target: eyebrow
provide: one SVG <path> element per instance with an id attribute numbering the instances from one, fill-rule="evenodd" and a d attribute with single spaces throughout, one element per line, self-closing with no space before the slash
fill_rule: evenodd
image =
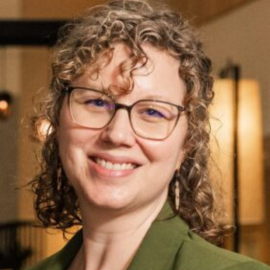
<path id="1" fill-rule="evenodd" d="M 144 96 L 140 99 L 146 99 L 159 101 L 163 101 L 173 103 L 175 103 L 175 97 L 174 99 L 170 99 L 171 96 L 166 96 L 158 94 L 157 95 L 151 94 L 149 94 Z M 179 102 L 180 103 L 184 102 L 183 101 L 183 99 L 182 101 L 180 97 Z"/>

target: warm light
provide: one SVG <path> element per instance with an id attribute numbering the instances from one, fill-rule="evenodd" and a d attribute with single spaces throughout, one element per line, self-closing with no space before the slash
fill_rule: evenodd
<path id="1" fill-rule="evenodd" d="M 263 157 L 262 134 L 262 122 L 260 96 L 259 86 L 257 82 L 250 80 L 241 80 L 239 84 L 239 97 L 238 110 L 239 114 L 238 123 L 238 140 L 239 188 L 240 198 L 239 203 L 240 211 L 239 215 L 241 224 L 261 224 L 264 218 L 263 178 Z M 212 139 L 212 150 L 215 161 L 220 168 L 222 177 L 224 181 L 224 186 L 227 196 L 226 204 L 230 217 L 230 223 L 232 220 L 232 214 L 233 204 L 232 200 L 233 180 L 233 125 L 234 117 L 233 113 L 234 95 L 234 88 L 232 80 L 217 80 L 214 87 L 215 93 L 215 98 L 212 110 L 212 115 L 220 120 L 212 119 L 212 125 L 213 135 L 217 138 L 218 145 Z M 217 172 L 213 172 L 214 176 L 217 176 Z"/>
<path id="2" fill-rule="evenodd" d="M 232 202 L 233 178 L 233 82 L 230 80 L 216 80 L 214 86 L 215 94 L 213 106 L 211 108 L 211 130 L 212 134 L 211 143 L 211 148 L 213 159 L 213 164 L 211 164 L 211 171 L 213 179 L 222 179 L 222 190 L 224 194 L 225 207 L 227 211 L 228 216 L 226 216 L 224 222 L 229 223 L 233 223 L 233 206 Z"/>
<path id="3" fill-rule="evenodd" d="M 264 177 L 263 170 L 263 159 L 262 126 L 262 117 L 259 85 L 256 81 L 248 80 L 242 80 L 240 84 L 239 99 L 239 120 L 238 125 L 239 129 L 238 138 L 239 143 L 238 145 L 239 161 L 240 197 L 244 199 L 240 201 L 240 220 L 242 224 L 247 224 L 262 223 L 264 216 L 264 204 L 263 191 L 264 193 L 263 182 Z"/>
<path id="4" fill-rule="evenodd" d="M 11 110 L 12 97 L 11 96 L 8 92 L 4 91 L 1 91 L 0 94 L 0 120 L 6 120 L 10 116 Z"/>
<path id="5" fill-rule="evenodd" d="M 3 100 L 1 100 L 0 103 L 0 110 L 2 111 L 6 111 L 7 110 L 9 105 L 7 101 Z"/>

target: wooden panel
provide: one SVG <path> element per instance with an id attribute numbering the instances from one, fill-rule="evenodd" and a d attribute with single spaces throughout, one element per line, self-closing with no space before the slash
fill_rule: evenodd
<path id="1" fill-rule="evenodd" d="M 62 19 L 71 18 L 78 15 L 84 11 L 88 7 L 102 3 L 105 1 L 99 0 L 75 0 L 77 1 L 71 0 L 48 0 L 44 1 L 30 0 L 21 0 L 22 12 L 22 17 L 29 19 Z"/>
<path id="2" fill-rule="evenodd" d="M 168 0 L 168 4 L 169 4 L 174 7 L 175 7 L 189 18 L 192 18 L 196 24 L 200 24 L 204 23 L 213 18 L 221 14 L 239 6 L 255 0 L 228 0 L 224 1 L 220 0 L 187 0 L 183 1 L 175 0 Z"/>
<path id="3" fill-rule="evenodd" d="M 52 0 L 42 1 L 30 0 L 21 1 L 22 11 L 22 17 L 30 19 L 53 19 L 61 19 L 70 18 L 75 16 L 84 11 L 87 7 L 102 3 L 107 1 L 101 0 L 75 0 Z M 168 4 L 176 8 L 185 14 L 189 17 L 194 18 L 194 23 L 200 24 L 205 22 L 214 17 L 240 5 L 257 0 L 228 0 L 224 1 L 220 0 L 160 0 L 159 2 Z M 150 2 L 156 2 L 153 0 L 147 0 Z"/>

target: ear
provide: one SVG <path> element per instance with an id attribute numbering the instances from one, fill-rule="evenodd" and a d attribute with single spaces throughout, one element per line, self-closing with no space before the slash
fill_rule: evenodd
<path id="1" fill-rule="evenodd" d="M 183 161 L 184 161 L 185 157 L 185 150 L 183 149 L 182 148 L 179 154 L 178 161 L 176 164 L 176 166 L 175 170 L 179 170 Z"/>

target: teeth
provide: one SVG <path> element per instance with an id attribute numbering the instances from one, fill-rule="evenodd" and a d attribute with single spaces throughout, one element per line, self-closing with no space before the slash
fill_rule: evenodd
<path id="1" fill-rule="evenodd" d="M 105 160 L 103 159 L 97 158 L 95 159 L 96 163 L 105 168 L 109 170 L 127 170 L 134 169 L 135 167 L 135 165 L 130 163 L 113 163 Z"/>

